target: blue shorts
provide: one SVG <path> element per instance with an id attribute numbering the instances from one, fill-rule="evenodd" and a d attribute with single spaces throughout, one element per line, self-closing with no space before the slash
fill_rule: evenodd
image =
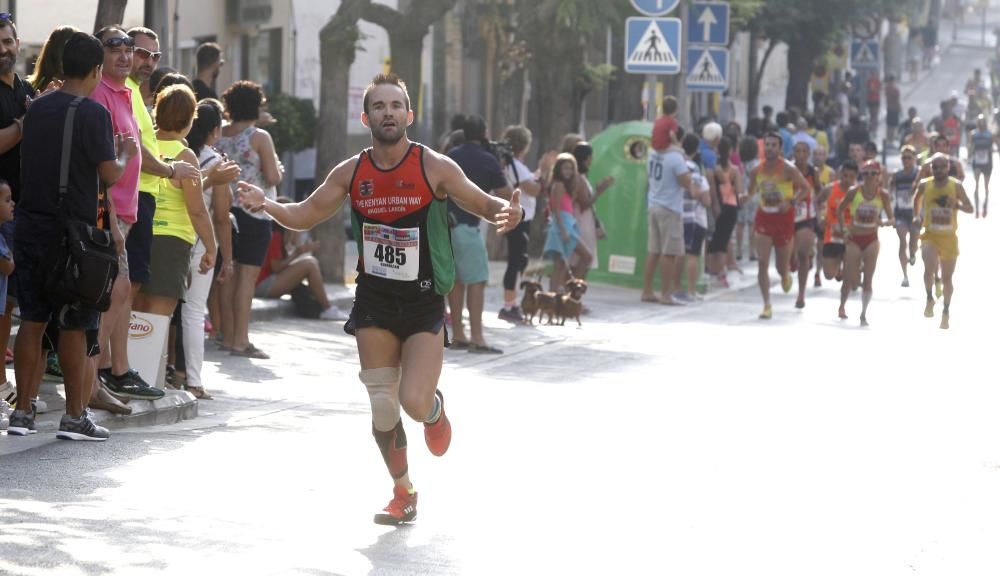
<path id="1" fill-rule="evenodd" d="M 467 285 L 488 282 L 489 272 L 486 245 L 478 226 L 472 226 L 460 224 L 451 229 L 451 240 L 456 266 L 456 281 Z"/>
<path id="2" fill-rule="evenodd" d="M 129 279 L 134 284 L 148 284 L 151 276 L 151 259 L 153 228 L 153 221 L 156 205 L 155 199 L 150 193 L 139 191 L 137 219 L 129 231 L 126 241 Z"/>
<path id="3" fill-rule="evenodd" d="M 97 330 L 100 314 L 95 310 L 78 309 L 65 305 L 61 306 L 50 303 L 44 294 L 41 276 L 43 266 L 49 253 L 54 248 L 50 243 L 19 242 L 15 241 L 16 266 L 15 275 L 18 279 L 18 302 L 21 320 L 27 322 L 47 323 L 51 320 L 57 320 L 60 330 Z"/>

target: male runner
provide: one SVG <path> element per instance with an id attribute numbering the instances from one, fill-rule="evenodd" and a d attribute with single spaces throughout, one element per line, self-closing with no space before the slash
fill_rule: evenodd
<path id="1" fill-rule="evenodd" d="M 823 250 L 823 270 L 825 278 L 829 280 L 835 279 L 839 281 L 843 279 L 843 263 L 846 250 L 844 229 L 839 222 L 838 209 L 846 194 L 856 183 L 858 172 L 858 166 L 853 160 L 848 159 L 840 166 L 840 176 L 838 181 L 825 188 L 822 194 L 822 200 L 825 204 L 826 222 Z M 842 282 L 841 289 L 841 301 L 845 302 L 850 289 L 849 282 Z M 846 313 L 841 306 L 840 317 L 846 317 Z M 845 217 L 845 224 L 850 224 L 848 213 Z"/>
<path id="2" fill-rule="evenodd" d="M 809 271 L 815 255 L 816 233 L 817 224 L 815 200 L 818 196 L 821 189 L 817 169 L 809 162 L 810 150 L 806 142 L 797 142 L 793 149 L 794 167 L 802 174 L 808 185 L 801 200 L 795 202 L 795 226 L 794 249 L 795 253 L 792 259 L 792 270 L 798 272 L 798 295 L 795 306 L 800 309 L 805 307 L 805 293 L 809 275 Z"/>
<path id="3" fill-rule="evenodd" d="M 946 156 L 949 164 L 948 171 L 948 176 L 956 179 L 960 182 L 964 182 L 965 174 L 963 165 L 960 159 L 951 154 L 952 147 L 947 137 L 943 135 L 937 135 L 932 142 L 931 156 L 941 154 Z M 932 177 L 931 162 L 929 159 L 922 164 L 918 178 L 914 183 L 914 194 L 919 183 L 923 180 Z M 941 298 L 943 293 L 943 288 L 940 274 L 935 270 L 934 280 L 935 286 L 935 294 L 937 298 Z"/>
<path id="4" fill-rule="evenodd" d="M 987 216 L 989 192 L 989 186 L 992 169 L 992 163 L 994 147 L 994 135 L 988 128 L 985 117 L 981 113 L 976 119 L 976 129 L 969 134 L 970 149 L 969 154 L 971 158 L 975 181 L 974 196 L 974 206 L 976 218 L 980 218 L 979 189 L 980 176 L 983 180 L 984 190 L 984 201 L 982 205 L 982 218 Z"/>
<path id="5" fill-rule="evenodd" d="M 816 236 L 821 239 L 825 237 L 826 218 L 826 212 L 823 208 L 822 195 L 822 190 L 834 181 L 835 171 L 827 164 L 828 152 L 827 148 L 822 146 L 818 146 L 813 152 L 813 163 L 816 169 L 820 192 L 816 198 L 817 217 Z M 822 271 L 822 249 L 816 251 L 814 283 L 814 287 L 821 287 L 822 283 L 821 279 Z"/>
<path id="6" fill-rule="evenodd" d="M 922 225 L 924 232 L 921 236 L 921 247 L 924 264 L 924 281 L 927 299 L 924 316 L 930 318 L 934 316 L 935 299 L 931 292 L 935 273 L 940 267 L 943 284 L 944 305 L 940 325 L 941 329 L 949 329 L 949 309 L 953 292 L 952 278 L 956 267 L 959 250 L 957 231 L 958 224 L 956 209 L 972 214 L 973 208 L 960 181 L 948 176 L 950 157 L 941 153 L 933 155 L 930 162 L 933 176 L 920 182 L 914 199 L 915 221 Z"/>
<path id="7" fill-rule="evenodd" d="M 901 150 L 901 155 L 903 167 L 892 175 L 890 180 L 889 189 L 893 196 L 893 213 L 895 217 L 895 226 L 899 240 L 899 248 L 898 255 L 903 274 L 902 287 L 909 287 L 908 272 L 908 265 L 915 265 L 919 229 L 919 225 L 914 225 L 913 214 L 913 186 L 919 172 L 916 166 L 916 151 L 913 146 L 905 145 Z"/>
<path id="8" fill-rule="evenodd" d="M 432 454 L 440 457 L 448 450 L 452 429 L 443 408 L 443 395 L 437 388 L 447 336 L 444 321 L 444 299 L 455 282 L 455 264 L 449 237 L 446 201 L 449 197 L 467 211 L 495 221 L 501 233 L 513 230 L 523 218 L 516 189 L 510 203 L 482 192 L 451 159 L 408 139 L 406 129 L 414 120 L 405 83 L 393 74 L 378 74 L 364 92 L 362 123 L 371 130 L 373 147 L 339 164 L 310 196 L 300 203 L 282 204 L 266 199 L 261 189 L 240 181 L 240 200 L 246 209 L 266 212 L 285 228 L 304 231 L 333 216 L 349 197 L 352 210 L 352 223 L 359 249 L 358 284 L 353 310 L 344 330 L 356 337 L 361 368 L 360 377 L 369 393 L 373 417 L 373 435 L 395 485 L 391 502 L 374 519 L 375 523 L 393 525 L 415 520 L 417 497 L 408 474 L 406 437 L 400 416 L 400 406 L 413 419 L 424 424 L 424 438 Z"/>
<path id="9" fill-rule="evenodd" d="M 749 196 L 753 198 L 759 189 L 761 197 L 754 224 L 754 230 L 757 236 L 758 284 L 765 304 L 759 319 L 770 319 L 772 315 L 770 296 L 770 279 L 768 271 L 771 249 L 775 249 L 777 270 L 782 279 L 782 290 L 787 293 L 792 288 L 792 279 L 789 273 L 789 261 L 791 253 L 791 243 L 795 229 L 795 219 L 794 204 L 802 200 L 809 185 L 795 166 L 782 157 L 783 139 L 779 134 L 772 132 L 765 135 L 765 159 L 751 172 Z"/>

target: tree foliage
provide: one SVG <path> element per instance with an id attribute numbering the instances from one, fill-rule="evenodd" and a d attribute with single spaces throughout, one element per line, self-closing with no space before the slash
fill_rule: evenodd
<path id="1" fill-rule="evenodd" d="M 850 32 L 852 24 L 869 17 L 894 17 L 907 11 L 912 5 L 921 0 L 765 0 L 757 12 L 748 22 L 748 27 L 760 37 L 786 43 L 789 48 L 789 83 L 786 95 L 786 106 L 805 108 L 809 76 L 817 59 L 833 46 L 834 42 Z"/>
<path id="2" fill-rule="evenodd" d="M 272 135 L 277 154 L 282 155 L 287 152 L 295 153 L 313 147 L 316 141 L 317 114 L 312 98 L 300 98 L 280 92 L 268 96 L 268 109 L 278 121 L 264 129 Z"/>

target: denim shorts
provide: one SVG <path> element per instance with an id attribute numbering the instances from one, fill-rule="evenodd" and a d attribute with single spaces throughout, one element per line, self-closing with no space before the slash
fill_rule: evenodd
<path id="1" fill-rule="evenodd" d="M 22 322 L 32 322 L 47 323 L 51 320 L 56 320 L 61 330 L 97 330 L 100 314 L 94 310 L 80 309 L 66 305 L 59 305 L 51 303 L 44 294 L 42 287 L 42 276 L 43 266 L 53 245 L 49 243 L 19 242 L 15 240 L 16 267 L 14 272 L 17 277 L 18 301 Z"/>

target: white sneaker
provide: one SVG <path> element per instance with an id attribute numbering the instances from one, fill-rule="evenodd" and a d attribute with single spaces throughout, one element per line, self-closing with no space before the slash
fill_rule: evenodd
<path id="1" fill-rule="evenodd" d="M 9 424 L 9 419 L 7 414 L 0 414 L 0 431 L 5 432 L 8 430 Z"/>
<path id="2" fill-rule="evenodd" d="M 4 400 L 0 400 L 0 415 L 5 416 L 9 416 L 13 411 L 12 406 Z"/>
<path id="3" fill-rule="evenodd" d="M 340 310 L 336 305 L 332 305 L 320 314 L 319 319 L 329 321 L 346 321 L 349 315 Z"/>
<path id="4" fill-rule="evenodd" d="M 16 389 L 13 383 L 9 381 L 0 384 L 0 401 L 4 401 L 11 405 L 15 403 L 17 398 Z"/>
<path id="5" fill-rule="evenodd" d="M 36 414 L 42 414 L 48 412 L 49 410 L 47 403 L 43 400 L 36 398 L 32 403 L 33 409 Z"/>

